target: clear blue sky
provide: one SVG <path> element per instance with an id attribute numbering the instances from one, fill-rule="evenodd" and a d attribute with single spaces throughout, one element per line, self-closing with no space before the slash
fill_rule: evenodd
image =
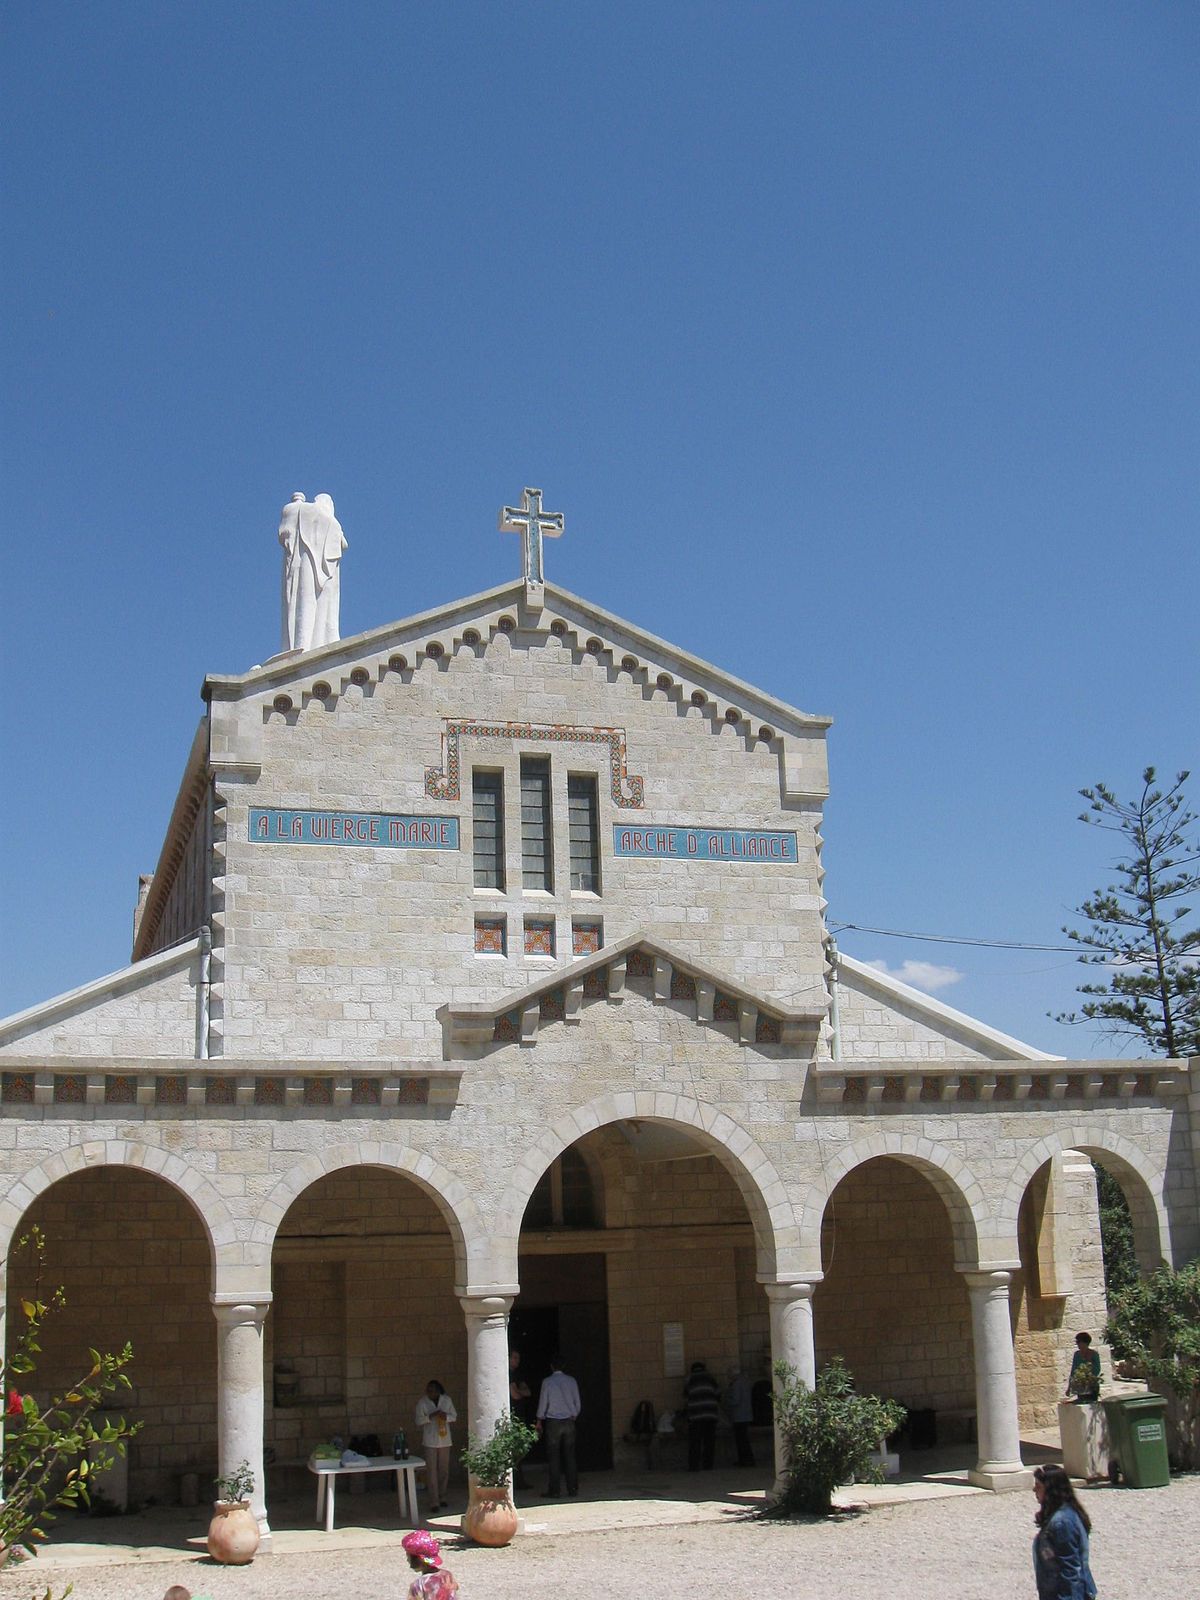
<path id="1" fill-rule="evenodd" d="M 1107 876 L 1108 840 L 1076 823 L 1078 786 L 1101 778 L 1130 794 L 1148 761 L 1171 773 L 1197 756 L 1200 10 L 1188 0 L 719 4 L 54 4 L 12 0 L 3 37 L 5 623 L 2 1012 L 14 1010 L 125 964 L 138 873 L 153 868 L 209 672 L 243 671 L 277 647 L 278 510 L 294 489 L 331 492 L 348 535 L 341 622 L 347 635 L 516 576 L 519 541 L 495 532 L 497 507 L 533 482 L 567 518 L 567 537 L 548 547 L 548 576 L 803 708 L 833 714 L 826 856 L 831 917 L 889 927 L 1056 943 L 1068 908 Z M 1045 1020 L 1070 1003 L 1081 971 L 1069 956 L 940 947 L 847 933 L 842 947 L 866 959 L 933 962 L 961 973 L 938 997 L 1047 1048 L 1081 1056 L 1104 1049 L 1096 1035 Z"/>

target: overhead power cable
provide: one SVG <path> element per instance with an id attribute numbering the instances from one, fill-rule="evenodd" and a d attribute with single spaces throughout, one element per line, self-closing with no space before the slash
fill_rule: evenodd
<path id="1" fill-rule="evenodd" d="M 1091 948 L 1081 943 L 1067 947 L 1044 944 L 957 936 L 941 936 L 902 930 L 887 929 L 848 922 L 829 923 L 830 932 L 859 931 L 878 935 L 953 945 L 960 945 L 1030 951 L 1045 951 L 1076 955 Z"/>

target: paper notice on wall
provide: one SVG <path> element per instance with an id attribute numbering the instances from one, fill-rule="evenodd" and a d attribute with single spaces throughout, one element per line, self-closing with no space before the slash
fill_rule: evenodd
<path id="1" fill-rule="evenodd" d="M 683 1377 L 685 1369 L 684 1354 L 684 1325 L 680 1322 L 668 1322 L 663 1324 L 663 1371 L 666 1378 Z"/>

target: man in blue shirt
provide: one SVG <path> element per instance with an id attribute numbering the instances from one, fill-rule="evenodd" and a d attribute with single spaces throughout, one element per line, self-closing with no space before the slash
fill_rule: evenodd
<path id="1" fill-rule="evenodd" d="M 545 1437 L 549 1470 L 549 1485 L 542 1497 L 558 1497 L 561 1492 L 561 1478 L 565 1476 L 568 1496 L 578 1495 L 575 1426 L 581 1407 L 579 1388 L 575 1380 L 563 1371 L 561 1359 L 556 1355 L 551 1360 L 552 1373 L 542 1382 L 537 1409 L 537 1431 Z"/>

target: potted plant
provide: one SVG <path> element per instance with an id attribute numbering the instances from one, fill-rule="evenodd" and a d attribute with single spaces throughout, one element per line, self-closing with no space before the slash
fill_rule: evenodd
<path id="1" fill-rule="evenodd" d="M 496 1548 L 508 1544 L 517 1531 L 518 1519 L 510 1494 L 511 1473 L 533 1447 L 537 1438 L 536 1430 L 506 1411 L 497 1419 L 491 1439 L 482 1442 L 472 1437 L 460 1457 L 471 1478 L 470 1502 L 463 1519 L 463 1530 L 474 1542 Z"/>
<path id="2" fill-rule="evenodd" d="M 207 1546 L 210 1557 L 223 1564 L 247 1564 L 252 1560 L 259 1546 L 260 1534 L 257 1520 L 250 1508 L 250 1496 L 254 1487 L 254 1475 L 247 1460 L 243 1460 L 231 1473 L 215 1478 L 217 1497 L 207 1539 Z"/>

